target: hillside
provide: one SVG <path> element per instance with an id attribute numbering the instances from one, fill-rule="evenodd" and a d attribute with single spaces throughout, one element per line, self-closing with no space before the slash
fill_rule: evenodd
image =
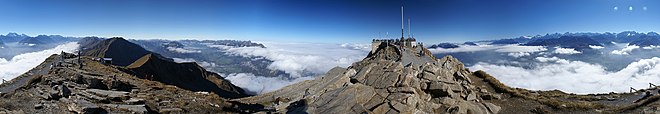
<path id="1" fill-rule="evenodd" d="M 204 91 L 213 92 L 224 98 L 238 98 L 247 96 L 243 89 L 232 84 L 215 73 L 207 71 L 196 63 L 177 63 L 154 56 L 151 54 L 147 54 L 126 67 L 128 69 L 135 75 L 140 78 L 164 83 L 170 85 L 174 85 L 178 87 L 193 91 Z"/>
<path id="2" fill-rule="evenodd" d="M 140 78 L 120 67 L 105 64 L 92 60 L 92 57 L 85 56 L 81 59 L 84 64 L 81 69 L 76 56 L 72 54 L 64 55 L 52 55 L 40 65 L 26 73 L 18 77 L 0 85 L 0 113 L 18 114 L 23 113 L 69 113 L 100 114 L 109 113 L 133 113 L 137 114 L 156 113 L 210 113 L 214 112 L 233 113 L 247 113 L 251 111 L 244 108 L 246 107 L 259 107 L 255 105 L 247 105 L 239 103 L 231 102 L 212 92 L 194 91 L 158 82 Z M 62 65 L 50 68 L 51 64 L 59 62 L 63 56 Z"/>
<path id="3" fill-rule="evenodd" d="M 120 66 L 126 66 L 132 63 L 136 60 L 146 55 L 151 53 L 140 46 L 130 42 L 120 37 L 118 37 L 107 39 L 102 39 L 94 37 L 87 37 L 80 40 L 78 44 L 81 44 L 82 54 L 86 56 L 90 56 L 102 58 L 112 58 L 112 64 Z"/>

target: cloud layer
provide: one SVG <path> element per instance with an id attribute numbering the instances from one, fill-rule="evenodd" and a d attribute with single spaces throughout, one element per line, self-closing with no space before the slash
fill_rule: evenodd
<path id="1" fill-rule="evenodd" d="M 201 53 L 201 51 L 197 50 L 193 50 L 181 48 L 171 47 L 167 47 L 168 50 L 171 51 L 179 53 Z"/>
<path id="2" fill-rule="evenodd" d="M 238 86 L 246 90 L 247 90 L 248 93 L 253 94 L 260 94 L 269 92 L 274 91 L 281 88 L 291 84 L 293 84 L 301 81 L 313 79 L 313 77 L 305 77 L 297 78 L 292 80 L 282 77 L 270 77 L 256 76 L 250 73 L 236 73 L 232 74 L 228 74 L 222 75 L 228 80 L 237 86 Z"/>
<path id="3" fill-rule="evenodd" d="M 7 80 L 10 80 L 24 73 L 37 66 L 41 63 L 52 54 L 58 54 L 62 51 L 71 53 L 76 51 L 79 45 L 75 42 L 70 42 L 57 46 L 53 48 L 41 51 L 21 54 L 15 56 L 9 60 L 4 58 L 0 58 L 0 78 Z"/>
<path id="4" fill-rule="evenodd" d="M 490 64 L 481 62 L 469 67 L 471 69 L 483 70 L 489 73 L 507 85 L 535 90 L 551 90 L 556 89 L 573 93 L 597 93 L 620 92 L 627 92 L 629 87 L 640 88 L 647 88 L 649 83 L 655 83 L 660 82 L 660 58 L 656 57 L 645 59 L 630 63 L 627 67 L 615 72 L 606 71 L 606 68 L 600 65 L 588 63 L 580 61 L 572 61 L 555 57 L 536 57 L 536 66 L 532 68 L 526 68 L 515 66 Z"/>
<path id="5" fill-rule="evenodd" d="M 632 45 L 628 46 L 627 46 L 620 50 L 614 50 L 610 53 L 612 54 L 619 55 L 629 55 L 632 50 L 640 48 L 640 46 Z"/>
<path id="6" fill-rule="evenodd" d="M 204 61 L 198 61 L 194 59 L 190 58 L 171 58 L 175 61 L 174 62 L 180 63 L 191 62 L 195 62 L 200 66 L 201 66 L 205 68 L 215 67 L 216 65 L 215 63 L 211 63 Z"/>
<path id="7" fill-rule="evenodd" d="M 571 48 L 567 48 L 555 47 L 555 51 L 554 49 L 553 53 L 560 54 L 570 54 L 568 55 L 573 54 L 578 54 L 583 52 L 577 51 L 575 49 Z"/>
<path id="8" fill-rule="evenodd" d="M 263 58 L 273 61 L 268 67 L 270 69 L 283 71 L 289 76 L 274 77 L 256 76 L 250 73 L 244 73 L 228 74 L 226 78 L 236 85 L 254 93 L 258 94 L 272 91 L 293 83 L 304 80 L 312 79 L 317 76 L 325 73 L 332 68 L 337 67 L 347 67 L 353 63 L 360 60 L 370 52 L 370 45 L 362 44 L 331 44 L 309 43 L 290 43 L 264 42 L 263 44 L 268 48 L 254 47 L 236 47 L 221 45 L 213 45 L 207 44 L 207 46 L 223 50 L 231 54 L 249 57 Z"/>
<path id="9" fill-rule="evenodd" d="M 225 46 L 212 45 L 208 47 L 215 47 L 219 49 L 226 49 L 226 52 L 247 57 L 263 57 L 266 59 L 274 61 L 268 67 L 269 69 L 276 70 L 281 70 L 288 74 L 294 78 L 306 76 L 313 76 L 324 73 L 334 67 L 346 67 L 355 62 L 360 60 L 369 53 L 368 51 L 350 46 L 335 44 L 302 43 L 279 43 L 267 42 L 263 44 L 268 48 L 252 47 L 233 47 L 229 48 Z"/>

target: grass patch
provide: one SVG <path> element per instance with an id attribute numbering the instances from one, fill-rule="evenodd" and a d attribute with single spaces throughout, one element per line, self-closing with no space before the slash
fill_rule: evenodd
<path id="1" fill-rule="evenodd" d="M 520 88 L 512 88 L 500 82 L 500 81 L 488 74 L 480 70 L 473 73 L 476 77 L 482 78 L 490 85 L 499 93 L 507 93 L 513 96 L 537 101 L 542 104 L 558 109 L 600 109 L 608 107 L 602 104 L 580 101 L 564 101 L 553 98 L 550 96 L 563 96 L 570 95 L 565 93 L 558 90 L 548 91 L 542 91 L 535 94 L 529 90 L 524 89 Z"/>

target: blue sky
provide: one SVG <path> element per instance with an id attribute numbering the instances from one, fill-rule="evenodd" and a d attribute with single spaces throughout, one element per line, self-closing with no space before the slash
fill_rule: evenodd
<path id="1" fill-rule="evenodd" d="M 505 38 L 559 32 L 619 32 L 629 30 L 642 32 L 657 31 L 660 24 L 660 1 L 656 0 L 581 0 L 577 1 L 567 0 L 504 0 L 500 1 L 486 0 L 393 0 L 389 1 L 375 0 L 265 0 L 261 1 L 247 0 L 116 0 L 109 1 L 92 0 L 1 0 L 0 4 L 0 32 L 16 32 L 30 35 L 47 34 L 58 34 L 68 36 L 100 36 L 104 37 L 117 36 L 140 39 L 226 39 L 298 42 L 369 42 L 372 38 L 389 33 L 392 38 L 400 37 L 400 7 L 403 2 L 405 6 L 406 18 L 411 18 L 412 30 L 418 40 L 431 43 L 444 42 L 457 42 Z"/>

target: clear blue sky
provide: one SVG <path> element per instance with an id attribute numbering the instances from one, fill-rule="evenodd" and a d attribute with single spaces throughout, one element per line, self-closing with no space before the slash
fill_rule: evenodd
<path id="1" fill-rule="evenodd" d="M 58 34 L 68 36 L 120 36 L 139 39 L 229 39 L 271 41 L 320 42 L 368 42 L 374 37 L 389 32 L 391 37 L 400 36 L 400 7 L 403 2 L 405 6 L 406 18 L 411 18 L 413 32 L 418 40 L 426 42 L 456 42 L 503 38 L 559 32 L 617 32 L 632 30 L 642 32 L 657 31 L 660 26 L 660 0 L 507 0 L 499 1 L 491 0 L 393 0 L 389 1 L 375 0 L 265 0 L 261 1 L 241 0 L 176 0 L 16 0 L 0 0 L 0 33 L 15 32 L 31 35 L 46 34 Z"/>

